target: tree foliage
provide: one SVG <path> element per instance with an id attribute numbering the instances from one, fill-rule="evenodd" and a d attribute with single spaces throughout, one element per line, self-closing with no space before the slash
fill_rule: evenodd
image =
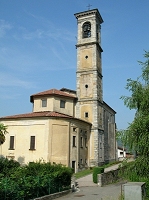
<path id="1" fill-rule="evenodd" d="M 4 143 L 5 141 L 5 136 L 8 132 L 7 131 L 7 126 L 6 126 L 2 123 L 0 123 L 0 145 Z"/>
<path id="2" fill-rule="evenodd" d="M 116 139 L 120 141 L 121 141 L 122 145 L 125 146 L 126 146 L 126 140 L 127 134 L 127 130 L 120 129 L 122 130 L 117 130 L 116 133 Z"/>
<path id="3" fill-rule="evenodd" d="M 149 164 L 146 160 L 149 154 L 149 52 L 145 51 L 144 58 L 147 60 L 144 62 L 139 61 L 139 63 L 142 67 L 142 73 L 136 80 L 128 79 L 127 82 L 126 88 L 131 94 L 131 96 L 122 96 L 121 98 L 124 102 L 125 105 L 130 109 L 135 109 L 136 111 L 134 119 L 132 123 L 130 123 L 127 129 L 126 134 L 126 139 L 125 137 L 127 144 L 131 149 L 137 151 L 139 154 L 139 159 L 137 160 L 137 164 L 140 163 L 144 170 L 145 169 L 149 169 Z M 140 166 L 140 173 L 142 174 L 141 168 Z"/>

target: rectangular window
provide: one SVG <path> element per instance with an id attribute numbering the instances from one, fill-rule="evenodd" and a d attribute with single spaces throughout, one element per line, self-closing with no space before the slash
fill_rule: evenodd
<path id="1" fill-rule="evenodd" d="M 80 138 L 81 147 L 83 147 L 83 137 Z"/>
<path id="2" fill-rule="evenodd" d="M 14 136 L 10 136 L 10 143 L 9 148 L 10 150 L 14 150 Z"/>
<path id="3" fill-rule="evenodd" d="M 47 107 L 47 99 L 42 99 L 42 107 Z"/>
<path id="4" fill-rule="evenodd" d="M 85 146 L 87 149 L 87 138 L 85 138 Z"/>
<path id="5" fill-rule="evenodd" d="M 60 108 L 65 108 L 65 103 L 67 103 L 63 100 L 60 100 Z"/>
<path id="6" fill-rule="evenodd" d="M 30 139 L 30 150 L 35 150 L 35 136 L 31 136 Z"/>
<path id="7" fill-rule="evenodd" d="M 85 118 L 88 118 L 88 112 L 85 112 Z"/>
<path id="8" fill-rule="evenodd" d="M 73 136 L 73 147 L 76 147 L 76 136 Z"/>

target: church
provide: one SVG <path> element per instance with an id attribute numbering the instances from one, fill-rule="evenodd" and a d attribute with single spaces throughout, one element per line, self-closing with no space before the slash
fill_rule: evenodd
<path id="1" fill-rule="evenodd" d="M 8 126 L 8 134 L 6 136 L 6 140 L 1 146 L 1 155 L 18 161 L 22 164 L 42 160 L 46 162 L 56 163 L 60 163 L 73 168 L 75 172 L 79 171 L 85 168 L 102 165 L 104 163 L 115 161 L 117 157 L 116 152 L 116 140 L 115 133 L 116 129 L 115 116 L 116 112 L 103 100 L 102 69 L 101 55 L 103 51 L 101 45 L 101 24 L 104 22 L 97 8 L 86 11 L 74 14 L 76 18 L 78 31 L 76 48 L 77 52 L 76 83 L 76 91 L 67 88 L 55 89 L 51 89 L 30 95 L 30 101 L 33 106 L 33 112 L 16 115 L 1 117 L 0 122 L 7 126 Z"/>

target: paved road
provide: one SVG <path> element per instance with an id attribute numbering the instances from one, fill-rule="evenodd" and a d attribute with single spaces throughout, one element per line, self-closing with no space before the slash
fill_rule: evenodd
<path id="1" fill-rule="evenodd" d="M 97 186 L 92 186 L 86 187 L 88 186 L 78 188 L 78 191 L 76 192 L 71 193 L 65 196 L 58 198 L 58 200 L 90 200 L 119 200 L 120 198 L 119 199 L 121 192 L 121 187 L 122 183 L 118 183 L 114 184 L 111 184 L 107 186 L 101 187 Z"/>
<path id="2" fill-rule="evenodd" d="M 102 187 L 98 186 L 98 185 L 93 183 L 92 178 L 92 174 L 91 174 L 76 180 L 77 184 L 77 191 L 69 194 L 65 196 L 56 199 L 61 200 L 71 200 L 75 199 L 80 200 L 118 200 L 121 198 L 119 198 L 121 194 L 121 187 L 124 182 L 120 182 L 118 183 L 112 184 Z M 117 165 L 109 167 L 104 171 L 110 171 L 118 168 L 118 165 Z"/>

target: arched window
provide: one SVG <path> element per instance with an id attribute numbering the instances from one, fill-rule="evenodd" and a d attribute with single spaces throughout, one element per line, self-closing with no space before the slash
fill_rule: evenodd
<path id="1" fill-rule="evenodd" d="M 91 37 L 91 23 L 90 22 L 86 22 L 84 23 L 82 29 L 83 27 L 83 38 L 86 38 Z"/>

